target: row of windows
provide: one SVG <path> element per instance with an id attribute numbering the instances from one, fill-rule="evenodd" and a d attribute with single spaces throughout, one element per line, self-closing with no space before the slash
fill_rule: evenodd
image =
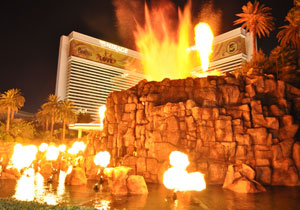
<path id="1" fill-rule="evenodd" d="M 79 109 L 86 109 L 93 117 L 97 117 L 98 113 L 99 106 L 100 106 L 106 103 L 106 99 L 109 93 L 113 91 L 117 91 L 130 88 L 144 78 L 143 76 L 136 73 L 116 68 L 108 68 L 106 65 L 94 63 L 96 64 L 92 66 L 91 62 L 87 62 L 83 59 L 71 57 L 68 64 L 67 87 L 67 98 L 73 101 L 76 108 Z"/>

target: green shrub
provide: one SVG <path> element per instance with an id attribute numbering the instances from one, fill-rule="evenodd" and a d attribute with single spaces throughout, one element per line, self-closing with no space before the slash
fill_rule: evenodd
<path id="1" fill-rule="evenodd" d="M 32 123 L 33 122 L 27 122 L 21 119 L 17 119 L 13 121 L 12 121 L 10 129 L 10 134 L 15 137 L 19 136 L 20 137 L 27 138 L 31 139 L 34 138 L 36 132 L 35 128 Z"/>
<path id="2" fill-rule="evenodd" d="M 10 135 L 5 133 L 2 137 L 3 141 L 8 142 L 15 142 L 15 141 L 14 137 Z"/>
<path id="3" fill-rule="evenodd" d="M 261 49 L 260 49 L 252 59 L 248 62 L 243 63 L 239 71 L 242 75 L 246 75 L 249 69 L 253 68 L 254 69 L 262 69 L 264 73 L 265 72 L 269 72 L 272 67 L 272 64 L 269 59 L 263 52 Z"/>
<path id="4" fill-rule="evenodd" d="M 70 206 L 65 205 L 63 206 L 53 206 L 45 204 L 41 204 L 37 202 L 31 201 L 32 202 L 20 201 L 13 199 L 3 198 L 1 199 L 0 200 L 0 210 L 13 210 L 20 209 L 25 210 L 23 209 L 32 210 L 56 210 L 94 210 L 95 208 L 86 207 Z"/>

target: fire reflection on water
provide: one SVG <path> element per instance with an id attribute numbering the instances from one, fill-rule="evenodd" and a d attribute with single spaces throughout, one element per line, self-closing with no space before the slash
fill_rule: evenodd
<path id="1" fill-rule="evenodd" d="M 44 180 L 43 176 L 39 173 L 32 174 L 30 173 L 25 173 L 21 177 L 17 182 L 15 190 L 15 193 L 13 197 L 18 200 L 25 201 L 35 201 L 48 204 L 49 205 L 56 205 L 62 202 L 63 198 L 63 196 L 65 193 L 65 188 L 64 181 L 66 174 L 65 172 L 60 172 L 60 178 L 56 193 L 52 186 L 52 184 L 49 184 L 49 189 L 45 190 Z"/>

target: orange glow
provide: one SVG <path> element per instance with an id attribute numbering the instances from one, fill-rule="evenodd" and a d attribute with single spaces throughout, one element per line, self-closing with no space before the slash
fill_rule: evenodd
<path id="1" fill-rule="evenodd" d="M 66 150 L 66 145 L 59 145 L 58 149 L 59 149 L 60 152 L 65 152 Z"/>
<path id="2" fill-rule="evenodd" d="M 167 12 L 168 12 L 168 8 L 159 7 L 150 11 L 146 4 L 145 9 L 145 27 L 138 25 L 134 34 L 138 50 L 142 55 L 142 63 L 147 80 L 152 81 L 160 81 L 165 78 L 176 79 L 185 78 L 189 76 L 192 68 L 192 64 L 190 61 L 190 55 L 185 51 L 190 45 L 190 32 L 192 31 L 191 16 L 190 10 L 192 4 L 188 3 L 183 12 L 179 10 L 178 14 L 179 20 L 178 27 L 174 28 L 170 23 Z"/>
<path id="3" fill-rule="evenodd" d="M 99 152 L 98 155 L 97 153 L 94 159 L 94 163 L 97 165 L 99 165 L 103 167 L 107 167 L 108 163 L 109 165 L 110 159 L 110 153 L 106 151 L 102 152 Z"/>
<path id="4" fill-rule="evenodd" d="M 20 171 L 22 168 L 29 167 L 36 158 L 37 151 L 38 151 L 36 146 L 33 145 L 23 146 L 20 144 L 16 144 L 14 148 L 14 152 L 11 159 L 11 163 L 10 167 L 14 167 L 18 169 Z"/>
<path id="5" fill-rule="evenodd" d="M 189 173 L 186 170 L 186 168 L 189 164 L 188 156 L 185 154 L 177 151 L 173 151 L 169 156 L 172 167 L 170 168 L 164 173 L 163 182 L 166 188 L 171 189 L 177 191 L 192 191 L 190 190 L 200 191 L 206 188 L 206 185 L 203 174 L 199 172 Z"/>
<path id="6" fill-rule="evenodd" d="M 104 127 L 103 121 L 105 117 L 106 107 L 107 106 L 103 105 L 99 107 L 99 111 L 100 125 L 100 129 L 103 130 L 103 125 Z"/>
<path id="7" fill-rule="evenodd" d="M 75 142 L 74 142 L 72 146 L 68 151 L 69 154 L 77 154 L 81 151 L 83 152 L 85 150 L 86 146 L 84 143 L 85 142 L 81 142 L 77 141 Z"/>
<path id="8" fill-rule="evenodd" d="M 59 149 L 53 145 L 50 145 L 47 149 L 46 156 L 46 160 L 53 160 L 53 161 L 57 160 L 59 153 Z"/>
<path id="9" fill-rule="evenodd" d="M 205 77 L 209 75 L 220 75 L 220 71 L 214 71 L 206 73 L 209 63 L 209 57 L 212 52 L 213 33 L 208 24 L 204 23 L 197 24 L 194 29 L 195 35 L 193 33 L 193 28 L 191 20 L 191 0 L 182 11 L 178 8 L 178 25 L 174 27 L 173 20 L 170 20 L 170 5 L 149 9 L 145 4 L 145 23 L 144 27 L 138 25 L 134 34 L 137 50 L 141 53 L 144 72 L 148 81 L 160 81 L 165 78 L 176 79 L 183 79 L 190 76 Z M 196 58 L 189 52 L 195 50 L 199 52 L 200 58 Z M 201 71 L 195 72 L 195 67 L 200 65 L 201 62 Z M 193 41 L 192 38 L 194 36 L 195 46 L 191 47 Z"/>
<path id="10" fill-rule="evenodd" d="M 201 64 L 203 72 L 208 70 L 209 62 L 209 58 L 212 52 L 212 48 L 213 40 L 214 36 L 212 31 L 210 27 L 207 23 L 201 22 L 200 23 L 196 25 L 194 29 L 195 33 L 195 47 L 198 52 L 200 56 Z"/>
<path id="11" fill-rule="evenodd" d="M 39 151 L 44 152 L 47 150 L 48 146 L 48 144 L 46 143 L 42 143 L 39 147 Z"/>

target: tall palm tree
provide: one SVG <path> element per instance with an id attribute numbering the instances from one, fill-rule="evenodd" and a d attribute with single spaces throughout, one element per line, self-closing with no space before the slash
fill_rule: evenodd
<path id="1" fill-rule="evenodd" d="M 270 12 L 271 8 L 267 7 L 263 4 L 260 5 L 258 1 L 255 0 L 254 4 L 253 5 L 251 1 L 247 2 L 247 5 L 242 6 L 242 9 L 243 13 L 236 14 L 236 16 L 240 17 L 240 18 L 234 21 L 234 25 L 238 24 L 242 24 L 241 28 L 245 29 L 247 32 L 251 32 L 252 36 L 252 44 L 253 56 L 255 56 L 256 52 L 256 47 L 255 38 L 256 34 L 257 34 L 259 38 L 266 35 L 269 36 L 270 32 L 274 29 L 274 24 L 273 20 L 274 18 L 272 17 Z"/>
<path id="2" fill-rule="evenodd" d="M 62 120 L 63 124 L 63 132 L 62 137 L 64 141 L 65 138 L 66 124 L 71 122 L 75 122 L 76 120 L 76 115 L 74 107 L 74 103 L 71 101 L 67 99 L 60 101 L 59 106 L 59 118 Z"/>
<path id="3" fill-rule="evenodd" d="M 278 32 L 277 37 L 279 41 L 281 46 L 287 46 L 289 45 L 293 47 L 297 50 L 298 58 L 298 67 L 300 67 L 300 16 L 300 6 L 298 6 L 298 9 L 296 9 L 297 7 L 292 8 L 289 12 L 287 16 L 286 15 L 285 20 L 289 22 L 289 24 L 280 27 L 281 31 Z"/>
<path id="4" fill-rule="evenodd" d="M 51 118 L 51 113 L 46 109 L 42 109 L 38 111 L 36 115 L 36 117 L 39 123 L 43 125 L 45 131 L 48 131 L 49 126 L 49 122 Z"/>
<path id="5" fill-rule="evenodd" d="M 22 95 L 20 90 L 18 89 L 11 89 L 5 92 L 6 93 L 1 94 L 0 100 L 1 106 L 5 107 L 7 115 L 6 127 L 6 131 L 8 134 L 10 127 L 10 122 L 14 117 L 14 112 L 17 112 L 20 108 L 24 106 L 25 100 L 25 99 Z"/>
<path id="6" fill-rule="evenodd" d="M 47 99 L 47 102 L 42 105 L 42 109 L 44 110 L 48 110 L 45 112 L 49 112 L 51 116 L 51 129 L 50 131 L 52 136 L 53 134 L 54 128 L 54 124 L 57 117 L 58 112 L 57 114 L 58 109 L 59 99 L 56 95 L 52 94 L 50 94 Z"/>

